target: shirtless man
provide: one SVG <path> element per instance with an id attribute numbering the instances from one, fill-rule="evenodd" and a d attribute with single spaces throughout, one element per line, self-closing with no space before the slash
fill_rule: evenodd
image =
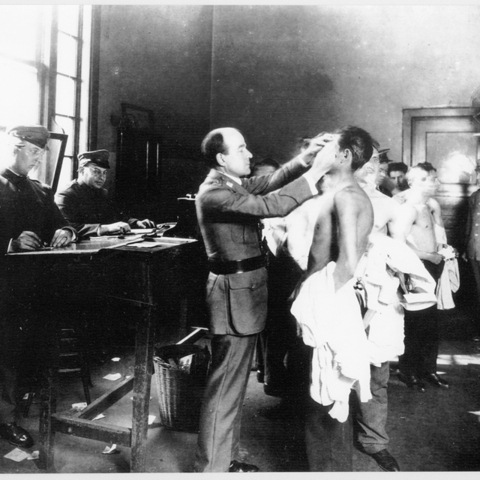
<path id="1" fill-rule="evenodd" d="M 322 204 L 317 208 L 321 212 L 316 219 L 306 275 L 291 310 L 302 328 L 304 342 L 312 347 L 312 384 L 310 390 L 312 400 L 307 408 L 306 429 L 306 444 L 310 471 L 352 471 L 351 438 L 346 437 L 347 427 L 345 421 L 348 416 L 348 399 L 351 387 L 355 382 L 353 371 L 358 363 L 364 364 L 367 371 L 363 384 L 364 390 L 369 390 L 368 360 L 361 362 L 355 356 L 357 348 L 365 348 L 366 340 L 360 310 L 354 291 L 354 274 L 359 260 L 365 251 L 373 224 L 373 209 L 368 197 L 355 180 L 353 173 L 372 157 L 373 143 L 369 134 L 358 127 L 344 127 L 334 134 L 334 140 L 325 146 L 319 155 L 329 155 L 335 158 L 333 166 L 326 176 L 324 194 L 317 200 Z M 354 341 L 348 343 L 350 351 L 342 353 L 351 357 L 345 361 L 351 364 L 330 384 L 326 380 L 337 369 L 342 370 L 343 366 L 334 365 L 335 355 L 342 352 L 328 350 L 332 344 L 341 345 L 344 339 L 353 340 L 352 334 L 357 335 Z M 326 350 L 331 363 L 324 368 L 317 361 Z M 326 332 L 333 333 L 330 341 L 321 335 L 316 337 L 314 332 Z M 330 398 L 329 393 L 334 390 L 343 392 L 341 397 Z"/>
<path id="2" fill-rule="evenodd" d="M 371 456 L 384 471 L 399 471 L 400 469 L 394 457 L 388 452 L 387 448 L 389 437 L 386 431 L 386 427 L 388 408 L 388 398 L 387 391 L 390 369 L 388 358 L 382 357 L 378 366 L 373 364 L 370 365 L 370 383 L 372 399 L 367 402 L 358 402 L 355 417 L 355 421 L 358 427 L 356 437 L 362 451 Z M 400 207 L 394 200 L 378 190 L 376 181 L 378 177 L 379 163 L 379 154 L 377 148 L 374 148 L 374 152 L 370 160 L 361 168 L 356 171 L 354 175 L 358 183 L 368 196 L 372 204 L 374 215 L 374 225 L 369 238 L 372 243 L 377 238 L 387 235 L 393 238 L 398 238 L 402 239 L 401 232 L 398 227 L 398 215 Z M 397 340 L 397 349 L 392 356 L 403 353 L 403 336 L 403 323 L 396 308 L 392 307 L 380 321 L 400 322 L 402 333 Z M 387 345 L 389 339 L 385 339 Z"/>
<path id="3" fill-rule="evenodd" d="M 435 281 L 438 282 L 444 266 L 444 258 L 441 254 L 437 253 L 438 245 L 435 232 L 437 228 L 444 229 L 440 206 L 433 197 L 438 187 L 438 181 L 436 177 L 436 171 L 428 168 L 421 163 L 410 168 L 406 177 L 410 188 L 393 197 L 401 203 L 400 226 L 407 243 L 418 256 Z M 436 374 L 439 341 L 437 305 L 425 309 L 416 311 L 405 311 L 405 352 L 399 360 L 400 379 L 410 387 L 419 389 L 423 391 L 425 387 L 424 380 L 438 387 L 448 388 L 448 382 Z"/>

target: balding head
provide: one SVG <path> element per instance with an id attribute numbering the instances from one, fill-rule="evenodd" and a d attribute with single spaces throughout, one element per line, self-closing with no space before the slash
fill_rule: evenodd
<path id="1" fill-rule="evenodd" d="M 216 167 L 218 165 L 217 158 L 217 153 L 228 154 L 228 149 L 225 143 L 225 138 L 234 133 L 238 134 L 240 132 L 236 129 L 231 127 L 224 127 L 215 129 L 208 133 L 203 140 L 201 146 L 201 150 L 207 165 L 212 168 Z"/>

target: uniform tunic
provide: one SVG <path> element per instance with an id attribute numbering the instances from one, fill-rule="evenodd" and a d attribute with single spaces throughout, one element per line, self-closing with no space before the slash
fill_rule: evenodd
<path id="1" fill-rule="evenodd" d="M 95 236 L 100 225 L 111 224 L 122 220 L 122 215 L 117 209 L 115 205 L 110 199 L 107 190 L 103 188 L 97 189 L 84 184 L 80 184 L 77 180 L 73 180 L 64 190 L 56 194 L 55 200 L 61 212 L 71 225 L 74 226 L 82 237 Z M 134 218 L 131 218 L 126 221 L 132 227 L 138 220 Z"/>
<path id="2" fill-rule="evenodd" d="M 210 331 L 213 335 L 212 342 L 212 361 L 201 413 L 195 472 L 227 472 L 230 463 L 238 454 L 242 408 L 252 361 L 257 333 L 264 329 L 267 311 L 267 270 L 263 267 L 252 271 L 222 275 L 210 273 L 207 285 L 207 302 L 210 318 Z M 261 218 L 284 216 L 313 195 L 308 181 L 299 177 L 306 169 L 299 159 L 288 163 L 271 175 L 243 179 L 241 184 L 213 169 L 200 187 L 196 200 L 197 217 L 209 259 L 220 262 L 253 258 L 261 255 L 260 238 L 258 232 L 258 223 Z"/>

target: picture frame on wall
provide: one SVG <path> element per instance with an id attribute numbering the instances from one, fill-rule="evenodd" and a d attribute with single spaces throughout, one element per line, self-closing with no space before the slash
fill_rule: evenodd
<path id="1" fill-rule="evenodd" d="M 122 118 L 128 118 L 129 121 L 136 130 L 145 131 L 153 131 L 155 126 L 154 114 L 153 110 L 132 104 L 128 103 L 122 103 L 121 106 Z"/>

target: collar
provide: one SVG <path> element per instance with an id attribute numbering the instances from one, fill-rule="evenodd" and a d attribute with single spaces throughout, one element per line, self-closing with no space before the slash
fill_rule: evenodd
<path id="1" fill-rule="evenodd" d="M 218 172 L 230 178 L 237 183 L 237 184 L 242 185 L 242 182 L 240 178 L 232 176 L 223 172 Z"/>
<path id="2" fill-rule="evenodd" d="M 12 184 L 16 185 L 19 183 L 26 181 L 28 177 L 26 176 L 17 174 L 10 169 L 9 168 L 5 168 L 1 173 L 3 177 L 10 181 Z"/>
<path id="3" fill-rule="evenodd" d="M 208 177 L 214 180 L 219 181 L 220 181 L 226 184 L 231 183 L 229 180 L 230 179 L 237 185 L 243 187 L 241 179 L 234 177 L 219 171 L 215 169 L 211 169 L 208 175 Z"/>

